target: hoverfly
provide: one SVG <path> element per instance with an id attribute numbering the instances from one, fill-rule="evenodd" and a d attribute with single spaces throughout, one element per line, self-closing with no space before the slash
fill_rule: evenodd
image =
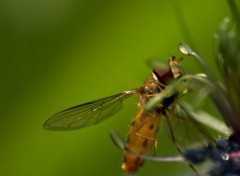
<path id="1" fill-rule="evenodd" d="M 73 130 L 97 124 L 107 119 L 117 112 L 122 106 L 123 101 L 135 94 L 139 96 L 137 113 L 130 127 L 126 147 L 139 154 L 147 154 L 152 146 L 157 143 L 155 138 L 162 115 L 166 117 L 166 119 L 172 139 L 179 152 L 181 152 L 175 143 L 176 143 L 171 123 L 166 114 L 166 111 L 170 105 L 174 103 L 178 95 L 177 93 L 165 99 L 163 103 L 158 103 L 152 111 L 146 111 L 144 107 L 151 99 L 160 93 L 171 80 L 180 78 L 184 73 L 179 64 L 182 58 L 177 59 L 173 56 L 168 63 L 168 68 L 164 70 L 158 68 L 154 68 L 152 74 L 142 87 L 130 90 L 100 99 L 75 106 L 64 110 L 57 113 L 48 119 L 44 124 L 44 129 L 55 130 Z M 128 173 L 135 173 L 145 160 L 127 152 L 125 152 L 124 161 L 121 168 Z M 185 119 L 179 119 L 185 121 Z"/>

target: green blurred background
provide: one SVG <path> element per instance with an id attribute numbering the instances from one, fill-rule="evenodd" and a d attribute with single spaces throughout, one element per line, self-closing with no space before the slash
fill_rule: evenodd
<path id="1" fill-rule="evenodd" d="M 205 58 L 211 67 L 215 69 L 212 53 L 212 36 L 220 21 L 230 13 L 226 1 L 222 0 L 205 0 L 199 1 L 183 0 L 179 2 L 173 0 L 167 1 L 153 0 L 149 1 L 71 0 L 0 0 L 0 76 L 1 80 L 0 107 L 1 133 L 0 156 L 0 175 L 11 176 L 51 176 L 126 175 L 120 168 L 122 160 L 122 151 L 118 150 L 111 141 L 109 135 L 109 130 L 114 129 L 126 136 L 128 127 L 134 115 L 136 107 L 136 97 L 123 103 L 125 108 L 113 117 L 101 124 L 80 130 L 67 132 L 55 132 L 44 130 L 42 126 L 45 120 L 55 113 L 68 107 L 141 86 L 146 79 L 151 73 L 151 68 L 145 65 L 148 58 L 156 58 L 167 60 L 171 55 L 181 56 L 177 49 L 178 42 L 192 43 L 185 36 L 190 35 L 195 43 L 198 53 Z M 163 163 L 156 163 L 147 161 L 136 175 L 174 175 L 191 171 L 185 164 Z M 165 156 L 177 154 L 163 131 L 158 142 L 160 153 Z M 186 57 L 182 65 L 187 71 L 196 72 L 201 69 L 195 60 Z M 184 29 L 181 14 L 184 18 L 188 30 Z"/>

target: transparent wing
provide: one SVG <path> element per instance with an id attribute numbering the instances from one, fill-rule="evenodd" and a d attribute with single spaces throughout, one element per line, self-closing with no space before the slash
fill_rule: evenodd
<path id="1" fill-rule="evenodd" d="M 169 120 L 173 127 L 173 131 L 177 145 L 184 148 L 185 149 L 191 147 L 199 146 L 203 144 L 216 141 L 219 137 L 221 135 L 225 135 L 223 132 L 228 130 L 226 126 L 223 126 L 223 123 L 222 123 L 215 118 L 211 118 L 211 116 L 210 115 L 205 118 L 203 113 L 196 114 L 193 110 L 188 107 L 190 106 L 186 106 L 184 102 L 183 102 L 179 100 L 173 106 L 169 107 L 168 112 Z M 219 127 L 224 129 L 218 129 L 213 125 L 218 123 Z"/>
<path id="2" fill-rule="evenodd" d="M 108 118 L 117 112 L 117 111 L 121 109 L 123 100 L 124 100 L 134 94 L 135 94 L 137 89 L 127 91 L 114 95 L 93 101 L 89 102 L 69 108 L 58 113 L 57 113 L 48 119 L 44 124 L 44 128 L 51 130 L 73 130 L 96 124 L 101 122 Z"/>

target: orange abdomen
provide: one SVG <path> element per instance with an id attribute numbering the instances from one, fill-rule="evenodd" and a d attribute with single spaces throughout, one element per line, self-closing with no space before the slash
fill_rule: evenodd
<path id="1" fill-rule="evenodd" d="M 150 113 L 144 113 L 144 109 L 140 109 L 131 125 L 128 136 L 127 143 L 126 147 L 132 151 L 133 151 L 140 154 L 146 155 L 149 151 L 152 146 L 155 142 L 155 139 L 159 124 L 160 115 L 159 113 L 155 111 Z M 128 173 L 135 173 L 138 169 L 143 163 L 144 159 L 138 157 L 132 154 L 125 152 L 124 157 L 124 161 L 122 165 L 123 170 L 124 170 Z"/>

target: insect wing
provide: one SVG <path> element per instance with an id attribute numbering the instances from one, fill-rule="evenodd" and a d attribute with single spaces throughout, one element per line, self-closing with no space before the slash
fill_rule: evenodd
<path id="1" fill-rule="evenodd" d="M 131 91 L 126 91 L 118 94 L 107 97 L 93 101 L 78 105 L 59 112 L 54 115 L 47 120 L 44 124 L 44 128 L 51 130 L 73 130 L 96 124 L 101 122 L 105 120 L 114 114 L 119 110 L 121 109 L 123 100 L 124 100 L 132 95 L 136 93 L 136 90 L 129 90 Z"/>
<path id="2" fill-rule="evenodd" d="M 202 145 L 209 142 L 213 142 L 219 137 L 218 135 L 219 133 L 214 129 L 209 128 L 209 127 L 193 118 L 191 111 L 187 108 L 183 102 L 178 100 L 179 101 L 174 104 L 174 106 L 169 107 L 167 113 L 169 117 L 170 122 L 173 127 L 173 132 L 175 137 L 176 143 L 176 144 L 182 148 L 186 149 L 190 147 L 193 147 Z M 202 117 L 197 117 L 200 118 Z"/>

